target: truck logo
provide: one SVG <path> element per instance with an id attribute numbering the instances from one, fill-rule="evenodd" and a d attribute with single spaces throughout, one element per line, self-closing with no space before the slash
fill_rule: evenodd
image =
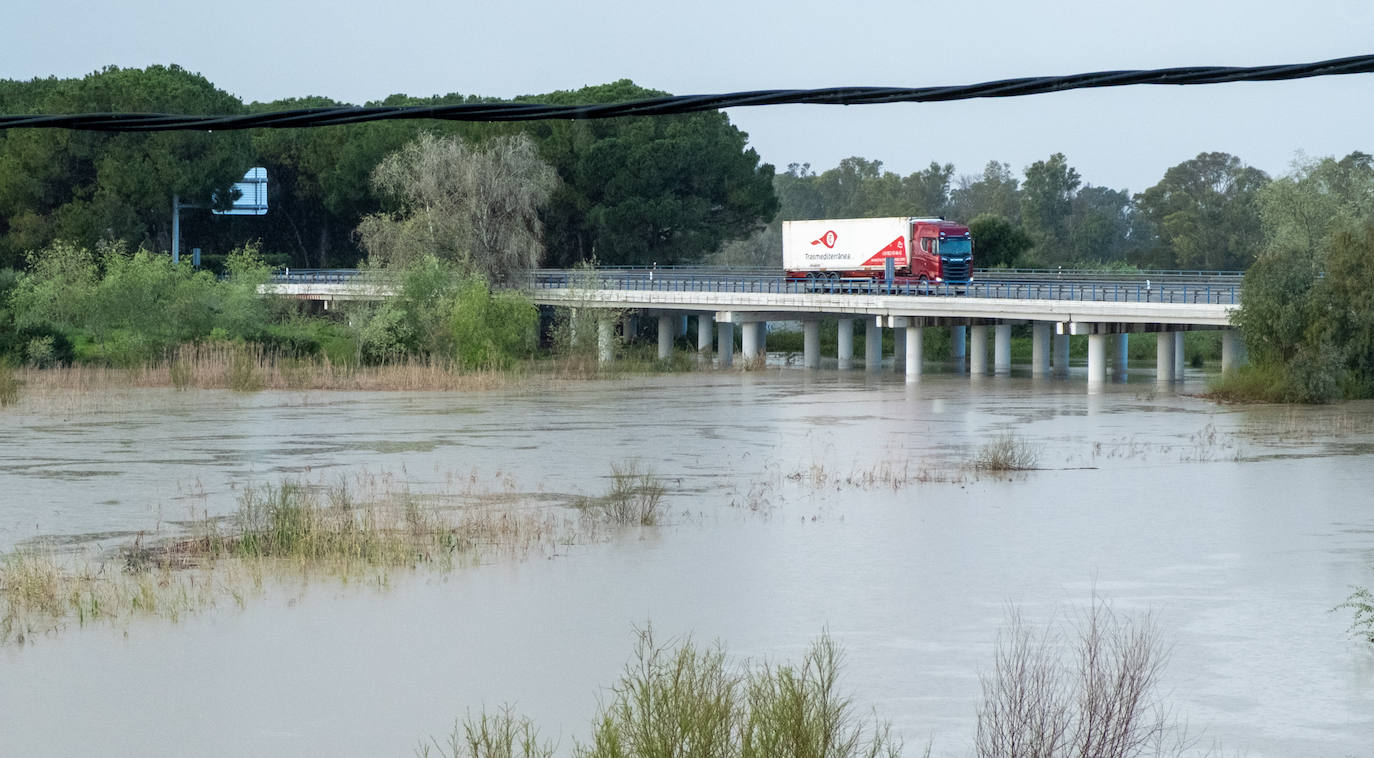
<path id="1" fill-rule="evenodd" d="M 812 245 L 822 244 L 828 248 L 833 248 L 837 240 L 837 235 L 833 230 L 829 230 L 819 238 L 811 242 Z"/>

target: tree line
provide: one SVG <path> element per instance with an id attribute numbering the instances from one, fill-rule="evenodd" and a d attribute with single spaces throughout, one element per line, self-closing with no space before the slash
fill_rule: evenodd
<path id="1" fill-rule="evenodd" d="M 539 212 L 549 264 L 564 265 L 593 258 L 622 263 L 671 263 L 698 260 L 726 240 L 747 235 L 776 214 L 771 165 L 765 164 L 722 112 L 669 117 L 497 124 L 399 121 L 302 129 L 263 129 L 215 134 L 180 132 L 106 134 L 56 130 L 23 129 L 0 132 L 0 268 L 26 266 L 26 255 L 60 239 L 90 249 L 116 240 L 154 250 L 170 250 L 171 196 L 206 207 L 227 202 L 229 188 L 251 166 L 268 168 L 270 212 L 264 217 L 217 217 L 205 211 L 183 213 L 183 240 L 218 256 L 255 241 L 271 261 L 299 267 L 352 267 L 365 255 L 355 231 L 366 216 L 398 210 L 405 200 L 371 179 L 384 159 L 425 133 L 477 145 L 501 136 L 526 135 L 559 180 Z M 237 114 L 346 104 L 318 96 L 245 103 L 200 76 L 173 65 L 139 69 L 110 67 L 78 79 L 0 80 L 0 112 L 11 114 L 106 112 Z M 523 97 L 515 100 L 573 104 L 612 102 L 663 94 L 626 81 Z M 492 101 L 475 95 L 451 94 L 422 98 L 398 94 L 368 105 L 434 105 Z"/>
<path id="2" fill-rule="evenodd" d="M 953 164 L 935 163 L 905 176 L 884 170 L 882 162 L 853 156 L 818 174 L 807 164 L 792 164 L 773 181 L 781 209 L 776 220 L 889 216 L 939 216 L 968 223 L 976 241 L 976 265 L 1035 267 L 1102 264 L 1157 269 L 1244 270 L 1252 261 L 1264 242 L 1260 210 L 1271 182 L 1267 175 L 1227 153 L 1204 153 L 1170 168 L 1157 184 L 1138 194 L 1087 183 L 1062 152 L 1032 163 L 1018 175 L 1007 162 L 990 161 L 980 174 L 956 176 Z M 778 229 L 774 228 L 726 249 L 723 258 L 762 264 L 776 258 Z"/>
<path id="3" fill-rule="evenodd" d="M 971 225 L 979 266 L 1114 266 L 1177 269 L 1250 270 L 1238 319 L 1260 369 L 1245 395 L 1309 401 L 1374 394 L 1374 231 L 1374 158 L 1364 153 L 1296 161 L 1290 172 L 1275 179 L 1228 153 L 1208 152 L 1172 166 L 1155 185 L 1137 193 L 1088 184 L 1061 152 L 1016 171 L 993 160 L 978 174 L 956 176 L 953 164 L 935 163 L 902 177 L 876 161 L 854 156 L 821 173 L 799 163 L 776 175 L 722 112 L 669 117 L 497 124 L 392 122 L 217 134 L 170 132 L 112 134 L 33 129 L 0 131 L 0 354 L 39 364 L 78 358 L 130 365 L 155 358 L 187 340 L 226 338 L 266 343 L 352 362 L 387 362 L 411 355 L 495 366 L 531 349 L 524 340 L 485 332 L 465 322 L 458 301 L 482 302 L 511 272 L 537 265 L 719 263 L 778 266 L 781 220 L 899 215 L 948 217 Z M 343 323 L 259 308 L 236 287 L 164 264 L 154 252 L 170 248 L 170 196 L 206 208 L 227 203 L 230 185 L 255 164 L 268 167 L 270 213 L 263 217 L 225 217 L 195 210 L 184 217 L 185 247 L 204 247 L 215 271 L 233 270 L 245 283 L 273 266 L 328 267 L 368 264 L 405 270 L 410 294 L 390 304 L 360 307 Z M 79 79 L 0 80 L 0 113 L 116 112 L 247 113 L 341 104 L 321 97 L 246 103 L 175 65 L 141 69 L 107 68 Z M 660 94 L 624 81 L 517 99 L 554 103 L 613 102 Z M 430 105 L 489 100 L 452 94 L 427 98 L 393 95 L 376 105 Z"/>

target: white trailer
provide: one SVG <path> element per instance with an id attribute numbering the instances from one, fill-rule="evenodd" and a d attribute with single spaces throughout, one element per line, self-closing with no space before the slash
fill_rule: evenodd
<path id="1" fill-rule="evenodd" d="M 783 248 L 783 268 L 790 272 L 826 272 L 883 271 L 886 258 L 892 258 L 895 269 L 906 269 L 909 265 L 909 243 L 912 219 L 905 217 L 784 221 L 782 226 Z"/>

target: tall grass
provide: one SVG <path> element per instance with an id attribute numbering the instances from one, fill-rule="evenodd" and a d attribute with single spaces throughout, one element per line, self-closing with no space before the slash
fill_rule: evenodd
<path id="1" fill-rule="evenodd" d="M 142 537 L 97 561 L 28 549 L 0 557 L 0 644 L 30 640 L 36 635 L 59 631 L 72 622 L 84 626 L 98 621 L 121 623 L 141 614 L 173 618 L 231 601 L 240 605 L 270 577 L 333 576 L 345 581 L 389 582 L 389 571 L 427 566 L 443 572 L 497 555 L 516 557 L 588 538 L 589 533 L 575 527 L 576 520 L 502 494 L 497 496 L 468 489 L 425 498 L 386 480 L 324 487 L 295 482 L 244 489 L 235 512 L 226 518 L 200 518 L 186 535 L 145 543 Z M 439 500 L 458 502 L 451 508 L 435 507 Z"/>
<path id="2" fill-rule="evenodd" d="M 594 514 L 611 523 L 624 526 L 655 526 L 661 521 L 665 487 L 661 479 L 651 470 L 643 468 L 637 460 L 623 463 L 611 463 L 611 483 L 606 493 L 600 496 L 581 498 L 576 505 L 586 512 Z"/>
<path id="3" fill-rule="evenodd" d="M 57 395 L 65 391 L 87 392 L 112 387 L 173 387 L 179 389 L 230 389 L 238 391 L 273 390 L 466 391 L 498 389 L 546 382 L 558 376 L 538 375 L 535 363 L 506 370 L 462 370 L 453 363 L 419 358 L 407 358 L 376 366 L 332 362 L 327 356 L 304 358 L 282 355 L 254 343 L 208 342 L 182 345 L 166 359 L 135 368 L 119 368 L 86 363 L 43 369 L 27 367 L 16 370 L 13 375 L 41 396 Z"/>
<path id="4" fill-rule="evenodd" d="M 994 472 L 1008 472 L 1030 470 L 1035 468 L 1039 458 L 1040 449 L 1012 432 L 1005 432 L 983 445 L 978 451 L 974 460 L 974 468 L 979 471 Z"/>
<path id="5" fill-rule="evenodd" d="M 19 395 L 20 381 L 15 375 L 14 371 L 4 360 L 0 360 L 0 407 L 11 405 L 17 402 Z"/>
<path id="6" fill-rule="evenodd" d="M 594 717 L 591 738 L 586 744 L 574 743 L 573 755 L 579 758 L 685 758 L 693 755 L 714 758 L 874 758 L 900 755 L 901 742 L 891 736 L 887 723 L 869 720 L 855 711 L 852 700 L 839 686 L 843 655 L 827 634 L 813 644 L 799 665 L 731 664 L 722 646 L 702 647 L 689 640 L 662 645 L 649 628 L 638 632 L 634 655 Z M 530 721 L 506 710 L 469 718 L 449 736 L 449 750 L 431 740 L 441 755 L 468 758 L 541 758 L 552 754 L 552 746 L 540 741 Z M 418 755 L 430 755 L 428 743 L 417 750 Z"/>

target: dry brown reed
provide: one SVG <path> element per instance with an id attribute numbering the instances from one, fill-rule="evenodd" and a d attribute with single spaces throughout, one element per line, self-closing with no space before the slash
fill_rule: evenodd
<path id="1" fill-rule="evenodd" d="M 85 392 L 118 387 L 164 387 L 250 391 L 260 390 L 473 391 L 501 389 L 528 384 L 545 384 L 558 377 L 531 371 L 462 370 L 450 362 L 414 358 L 376 366 L 337 364 L 324 357 L 306 359 L 280 356 L 254 344 L 218 343 L 200 343 L 181 346 L 169 359 L 137 368 L 123 368 L 86 364 L 47 368 L 24 367 L 14 372 L 18 380 L 37 393 L 61 391 Z"/>

